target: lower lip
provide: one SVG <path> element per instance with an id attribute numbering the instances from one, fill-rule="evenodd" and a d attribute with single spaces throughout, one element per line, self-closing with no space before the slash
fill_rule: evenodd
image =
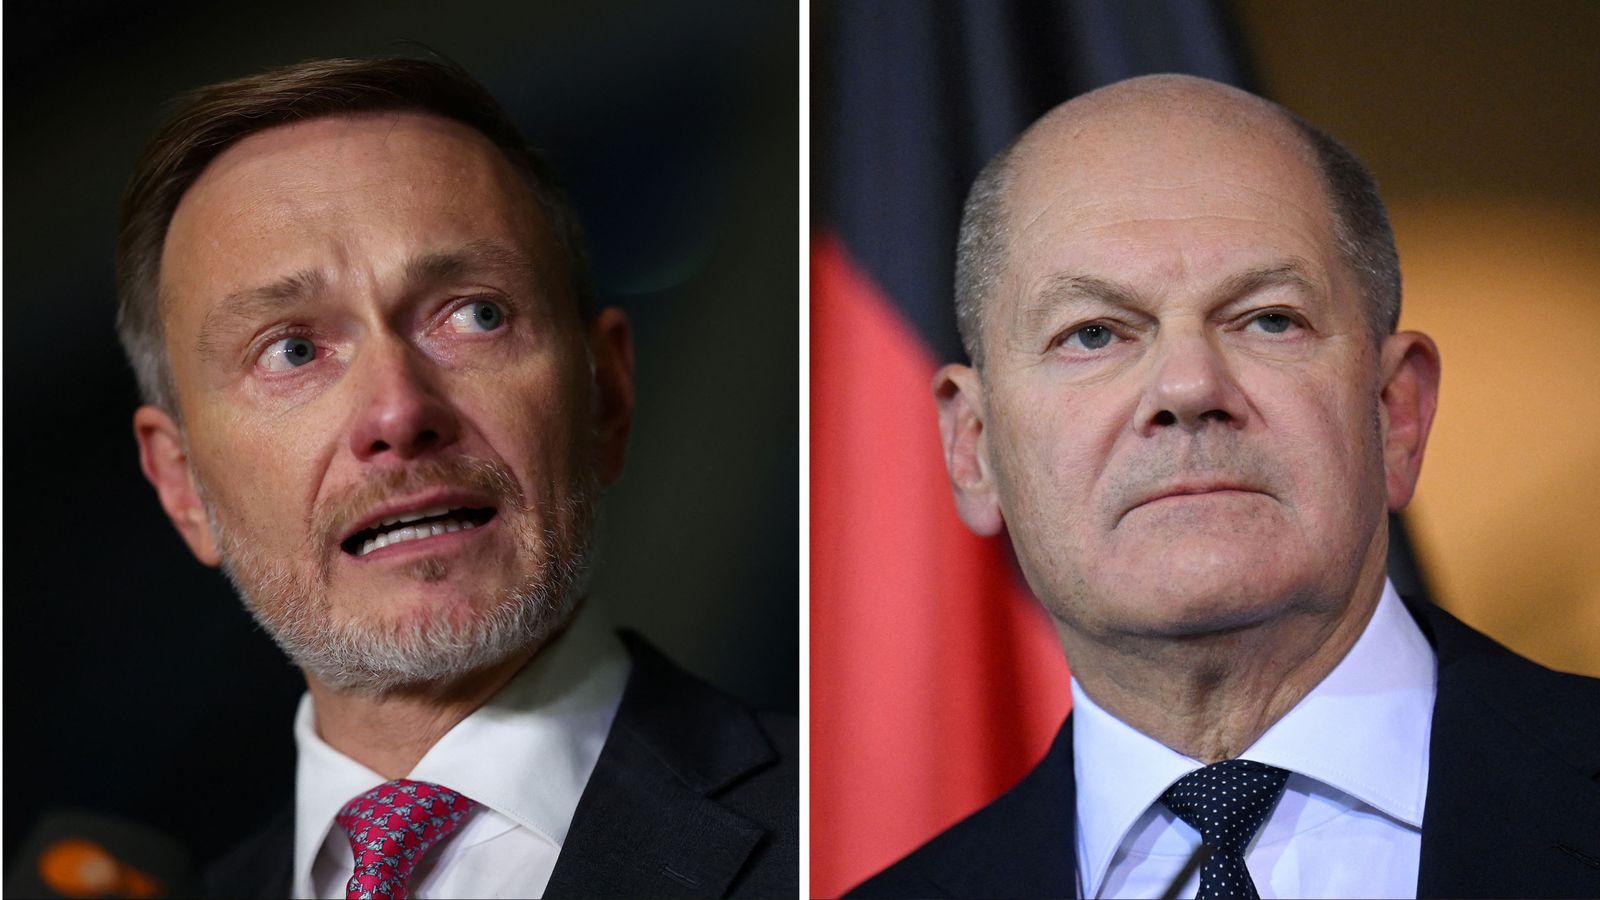
<path id="1" fill-rule="evenodd" d="M 1224 489 L 1222 490 L 1167 495 L 1147 501 L 1141 505 L 1146 506 L 1163 502 L 1225 497 L 1250 497 L 1261 496 L 1260 492 L 1237 489 Z"/>
<path id="2" fill-rule="evenodd" d="M 378 562 L 408 562 L 423 558 L 451 553 L 482 537 L 486 532 L 497 527 L 501 516 L 497 513 L 485 523 L 466 529 L 390 544 L 362 556 L 358 556 L 340 551 L 340 555 L 352 562 L 362 564 Z"/>

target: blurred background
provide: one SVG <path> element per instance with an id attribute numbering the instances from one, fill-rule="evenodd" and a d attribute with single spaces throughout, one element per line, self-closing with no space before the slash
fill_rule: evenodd
<path id="1" fill-rule="evenodd" d="M 317 56 L 423 55 L 413 40 L 461 63 L 495 94 L 563 176 L 589 229 L 599 293 L 631 314 L 637 346 L 638 407 L 626 474 L 608 494 L 595 596 L 687 667 L 760 707 L 793 712 L 798 706 L 798 171 L 798 13 L 793 5 L 710 0 L 676 3 L 383 2 L 235 4 L 79 0 L 6 3 L 4 243 L 4 839 L 7 858 L 44 810 L 71 807 L 119 815 L 172 833 L 204 860 L 244 837 L 218 828 L 207 804 L 248 773 L 263 797 L 289 800 L 292 775 L 291 715 L 303 685 L 269 639 L 255 628 L 222 577 L 189 557 L 138 470 L 130 423 L 137 392 L 115 338 L 112 251 L 120 191 L 167 98 L 185 89 Z"/>
<path id="2" fill-rule="evenodd" d="M 1133 75 L 1178 70 L 1235 84 L 1286 105 L 1348 144 L 1370 167 L 1390 208 L 1405 280 L 1401 327 L 1430 332 L 1443 352 L 1443 393 L 1416 498 L 1400 521 L 1389 569 L 1400 591 L 1430 598 L 1516 651 L 1557 669 L 1600 676 L 1600 157 L 1600 6 L 1589 0 L 1307 2 L 1303 0 L 942 0 L 812 0 L 811 469 L 811 891 L 821 897 L 845 891 L 1009 788 L 1040 758 L 1071 703 L 1059 647 L 1002 542 L 973 539 L 956 518 L 944 474 L 929 383 L 938 364 L 961 358 L 950 305 L 957 216 L 977 168 L 1042 112 L 1074 95 Z"/>
<path id="3" fill-rule="evenodd" d="M 1600 677 L 1600 320 L 1600 5 L 1584 0 L 1539 0 L 1516 4 L 1438 0 L 1328 4 L 1235 0 L 1234 11 L 1262 93 L 1321 125 L 1352 148 L 1372 169 L 1390 209 L 1405 280 L 1401 326 L 1433 335 L 1443 356 L 1442 398 L 1417 494 L 1405 517 L 1419 563 L 1436 602 L 1513 649 L 1553 668 Z"/>

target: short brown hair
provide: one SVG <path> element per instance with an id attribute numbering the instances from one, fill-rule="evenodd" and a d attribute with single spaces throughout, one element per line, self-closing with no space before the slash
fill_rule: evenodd
<path id="1" fill-rule="evenodd" d="M 568 257 L 574 298 L 585 321 L 593 315 L 594 301 L 583 236 L 576 214 L 550 169 L 487 90 L 460 66 L 447 61 L 408 59 L 330 59 L 309 61 L 202 88 L 182 96 L 143 152 L 123 196 L 116 250 L 116 274 L 119 296 L 118 331 L 145 400 L 177 416 L 175 391 L 165 348 L 159 282 L 164 241 L 178 202 L 212 160 L 244 137 L 279 126 L 329 116 L 416 109 L 460 122 L 485 135 L 523 175 Z"/>

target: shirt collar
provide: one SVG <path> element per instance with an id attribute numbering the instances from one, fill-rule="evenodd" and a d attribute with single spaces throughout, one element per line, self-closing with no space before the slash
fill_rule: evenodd
<path id="1" fill-rule="evenodd" d="M 1415 829 L 1421 827 L 1428 771 L 1432 713 L 1436 692 L 1436 660 L 1430 644 L 1401 602 L 1391 583 L 1387 583 L 1370 623 L 1343 660 L 1288 713 L 1240 756 L 1302 774 L 1350 795 Z"/>
<path id="2" fill-rule="evenodd" d="M 1203 764 L 1142 734 L 1097 705 L 1073 677 L 1072 681 L 1074 773 L 1077 793 L 1077 855 L 1082 897 L 1096 897 L 1114 854 L 1137 819 L 1174 781 Z"/>
<path id="3" fill-rule="evenodd" d="M 579 799 L 597 761 L 620 702 L 631 665 L 627 652 L 594 602 L 585 602 L 566 631 L 532 660 L 491 699 L 444 735 L 406 777 L 442 784 L 505 816 L 510 823 L 536 832 L 559 847 L 564 841 Z M 295 885 L 307 885 L 318 851 L 336 826 L 333 820 L 345 802 L 387 780 L 329 745 L 316 734 L 313 701 L 308 693 L 301 698 L 294 729 L 298 750 L 294 858 Z"/>
<path id="4" fill-rule="evenodd" d="M 1401 603 L 1391 583 L 1386 582 L 1376 610 L 1361 636 L 1332 671 L 1239 757 L 1288 769 L 1338 789 L 1413 827 L 1420 827 L 1426 788 L 1431 717 L 1436 687 L 1436 664 L 1430 645 Z M 1114 854 L 1138 819 L 1177 779 L 1205 765 L 1133 729 L 1096 704 L 1072 678 L 1074 767 L 1077 790 L 1077 847 L 1082 896 L 1097 896 Z"/>

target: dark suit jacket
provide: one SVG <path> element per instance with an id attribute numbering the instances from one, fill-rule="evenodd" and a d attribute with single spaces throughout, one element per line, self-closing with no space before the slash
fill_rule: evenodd
<path id="1" fill-rule="evenodd" d="M 798 734 L 794 717 L 760 715 L 671 663 L 636 635 L 623 632 L 634 663 L 617 716 L 581 799 L 544 897 L 670 897 L 773 896 L 792 898 L 798 894 Z M 289 897 L 292 878 L 293 810 L 292 801 L 264 830 L 211 865 L 205 879 L 209 896 Z"/>
<path id="2" fill-rule="evenodd" d="M 1600 680 L 1558 673 L 1521 658 L 1432 605 L 1407 604 L 1436 651 L 1438 661 L 1438 690 L 1431 728 L 1430 762 L 1419 865 L 1418 897 L 1600 897 Z M 859 897 L 1073 897 L 1076 891 L 1075 789 L 1070 715 L 1042 762 L 1014 788 L 849 893 Z"/>

